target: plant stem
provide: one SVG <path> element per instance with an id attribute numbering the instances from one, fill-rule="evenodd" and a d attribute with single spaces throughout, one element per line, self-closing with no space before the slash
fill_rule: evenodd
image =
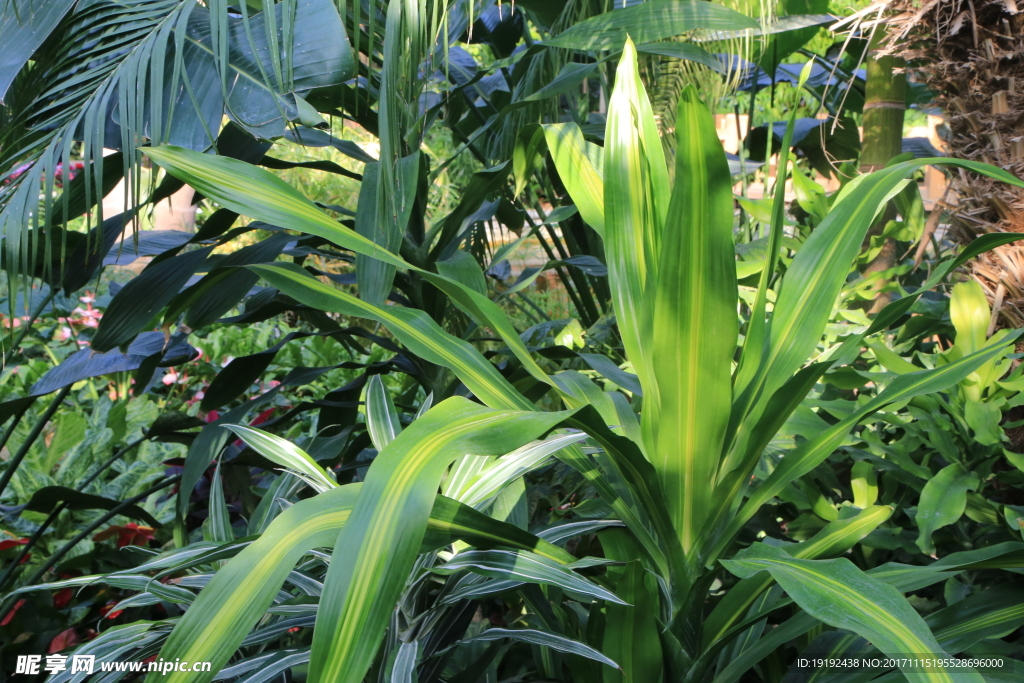
<path id="1" fill-rule="evenodd" d="M 142 493 L 123 502 L 102 516 L 65 544 L 44 563 L 27 581 L 25 585 L 31 585 L 38 581 L 45 573 L 59 562 L 72 548 L 110 520 L 120 514 L 122 510 L 143 500 L 150 495 L 179 481 L 182 477 L 179 475 L 165 480 L 151 487 Z"/>
<path id="2" fill-rule="evenodd" d="M 58 395 L 44 413 L 32 430 L 19 450 L 9 462 L 7 467 L 0 479 L 0 499 L 14 474 L 32 446 L 54 414 L 59 408 L 64 399 L 72 389 L 70 384 L 60 390 Z M 13 432 L 14 424 L 8 433 Z"/>

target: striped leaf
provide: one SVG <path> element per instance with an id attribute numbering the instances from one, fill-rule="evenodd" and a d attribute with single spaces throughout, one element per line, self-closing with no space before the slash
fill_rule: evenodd
<path id="1" fill-rule="evenodd" d="M 648 346 L 653 352 L 659 377 L 672 378 L 657 385 L 657 415 L 649 419 L 647 404 L 643 413 L 645 434 L 655 435 L 650 456 L 660 478 L 671 516 L 686 552 L 690 551 L 709 511 L 715 479 L 732 402 L 731 367 L 738 332 L 735 251 L 732 234 L 733 214 L 732 179 L 710 110 L 698 99 L 696 88 L 690 84 L 681 92 L 678 109 L 675 182 L 664 227 L 657 243 L 658 266 L 653 289 L 653 311 Z"/>
<path id="2" fill-rule="evenodd" d="M 451 462 L 465 453 L 500 455 L 544 435 L 566 418 L 568 414 L 490 410 L 456 396 L 435 406 L 380 452 L 369 469 L 358 500 L 335 545 L 344 552 L 334 552 L 326 579 L 313 642 L 310 670 L 310 680 L 359 683 L 372 662 L 394 606 L 401 593 L 425 533 L 437 487 Z"/>
<path id="3" fill-rule="evenodd" d="M 736 559 L 722 561 L 727 570 L 745 579 L 765 569 L 810 616 L 834 627 L 852 631 L 869 640 L 886 655 L 905 658 L 915 655 L 948 658 L 925 622 L 898 590 L 863 573 L 846 559 L 820 560 L 797 560 L 781 549 L 757 543 L 738 555 Z M 926 681 L 930 683 L 982 683 L 984 679 L 973 670 L 938 667 L 922 670 L 907 666 L 903 671 L 909 681 Z"/>
<path id="4" fill-rule="evenodd" d="M 485 296 L 462 284 L 438 274 L 412 265 L 363 236 L 333 220 L 299 192 L 270 172 L 235 159 L 201 154 L 171 144 L 145 150 L 148 156 L 171 174 L 223 206 L 236 212 L 271 224 L 324 238 L 336 245 L 401 269 L 413 270 L 446 294 L 452 302 L 480 324 L 493 329 L 532 376 L 540 382 L 549 383 L 549 378 L 539 366 L 500 307 Z"/>
<path id="5" fill-rule="evenodd" d="M 367 428 L 376 449 L 381 450 L 389 444 L 401 432 L 401 426 L 397 412 L 380 374 L 372 376 L 367 384 L 365 400 Z"/>
<path id="6" fill-rule="evenodd" d="M 211 661 L 213 670 L 208 674 L 172 672 L 166 677 L 151 673 L 147 680 L 190 681 L 210 681 L 236 651 L 247 634 L 262 617 L 299 559 L 312 548 L 333 546 L 339 530 L 347 522 L 362 485 L 350 485 L 334 489 L 288 508 L 275 520 L 259 538 L 217 572 L 175 627 L 161 651 L 164 660 Z"/>
<path id="7" fill-rule="evenodd" d="M 540 646 L 561 652 L 579 655 L 602 663 L 608 666 L 618 668 L 616 662 L 608 658 L 598 651 L 588 646 L 560 635 L 532 629 L 517 629 L 489 628 L 475 637 L 460 641 L 464 643 L 477 642 L 490 642 L 502 639 L 508 639 Z"/>
<path id="8" fill-rule="evenodd" d="M 451 369 L 482 402 L 493 407 L 515 409 L 531 409 L 533 404 L 520 394 L 477 349 L 467 342 L 444 331 L 435 321 L 422 311 L 394 306 L 376 307 L 344 291 L 322 282 L 294 264 L 265 264 L 250 267 L 270 284 L 289 296 L 304 304 L 318 309 L 377 321 L 386 326 L 391 333 L 414 354 L 430 362 Z"/>
<path id="9" fill-rule="evenodd" d="M 495 495 L 507 484 L 528 472 L 550 461 L 552 455 L 570 445 L 584 440 L 587 435 L 580 432 L 553 436 L 543 441 L 532 443 L 496 459 L 487 464 L 459 490 L 450 492 L 451 497 L 473 507 L 481 507 Z"/>
<path id="10" fill-rule="evenodd" d="M 165 660 L 179 658 L 213 662 L 212 671 L 207 677 L 172 673 L 171 680 L 208 681 L 226 663 L 272 603 L 282 585 L 301 557 L 314 548 L 332 548 L 349 518 L 363 484 L 349 484 L 292 505 L 270 524 L 266 531 L 216 573 L 178 623 L 161 652 Z M 554 563 L 571 561 L 572 557 L 562 550 L 514 526 L 489 517 L 449 498 L 435 496 L 426 529 L 415 552 L 429 552 L 460 539 L 481 547 L 505 546 L 530 551 Z M 151 577 L 139 576 L 137 591 L 147 586 L 181 592 L 191 602 L 190 591 L 153 581 Z M 88 577 L 81 585 L 98 580 L 116 585 L 127 580 L 114 577 Z M 186 567 L 179 564 L 176 572 Z"/>
<path id="11" fill-rule="evenodd" d="M 448 574 L 465 570 L 494 579 L 531 583 L 553 585 L 578 594 L 615 603 L 622 604 L 622 600 L 610 591 L 580 576 L 564 565 L 547 558 L 525 551 L 479 550 L 460 553 L 444 564 L 434 569 L 435 573 Z"/>
<path id="12" fill-rule="evenodd" d="M 892 516 L 893 509 L 887 506 L 873 506 L 847 519 L 830 522 L 812 538 L 802 543 L 784 546 L 784 550 L 793 557 L 799 559 L 816 559 L 832 557 L 845 552 Z M 706 647 L 725 635 L 726 631 L 739 621 L 761 593 L 771 585 L 771 577 L 766 574 L 760 574 L 744 579 L 730 590 L 705 621 L 702 637 Z"/>
<path id="13" fill-rule="evenodd" d="M 657 385 L 654 372 L 653 350 L 648 342 L 650 307 L 646 305 L 645 293 L 649 281 L 656 279 L 658 240 L 665 220 L 670 192 L 666 163 L 652 108 L 639 76 L 636 52 L 631 41 L 627 40 L 622 58 L 616 70 L 615 86 L 609 99 L 604 158 L 605 248 L 613 304 L 626 355 L 632 361 L 648 399 L 645 409 L 648 424 L 657 424 Z"/>
<path id="14" fill-rule="evenodd" d="M 516 195 L 520 194 L 539 159 L 542 148 L 546 144 L 560 178 L 567 189 L 584 221 L 603 237 L 605 232 L 603 170 L 604 148 L 585 141 L 582 131 L 576 123 L 559 123 L 533 126 L 524 129 L 517 140 L 513 156 L 513 167 L 516 180 Z"/>
<path id="15" fill-rule="evenodd" d="M 248 445 L 266 458 L 299 475 L 319 492 L 325 491 L 338 486 L 332 475 L 317 464 L 309 455 L 289 441 L 261 430 L 241 425 L 225 425 Z"/>

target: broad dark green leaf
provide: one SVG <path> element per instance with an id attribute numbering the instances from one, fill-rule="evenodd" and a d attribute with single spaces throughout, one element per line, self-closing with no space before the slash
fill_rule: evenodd
<path id="1" fill-rule="evenodd" d="M 63 17 L 75 5 L 75 0 L 55 0 L 44 2 L 38 2 L 34 0 L 7 0 L 0 10 L 0 43 L 4 48 L 0 61 L 0 102 L 4 101 L 4 96 L 16 75 L 48 37 Z"/>
<path id="2" fill-rule="evenodd" d="M 916 544 L 927 555 L 934 555 L 935 551 L 932 535 L 936 530 L 955 522 L 962 516 L 967 504 L 967 490 L 977 490 L 979 482 L 977 473 L 966 471 L 959 463 L 954 463 L 942 469 L 926 483 L 921 493 L 916 518 L 919 534 Z"/>
<path id="3" fill-rule="evenodd" d="M 47 486 L 35 491 L 25 508 L 34 512 L 49 513 L 59 505 L 63 503 L 66 508 L 72 510 L 112 510 L 120 505 L 119 501 L 92 494 L 85 493 L 63 486 Z M 149 513 L 137 505 L 128 505 L 119 510 L 120 514 L 130 519 L 135 519 L 153 527 L 160 527 L 161 523 Z"/>
<path id="4" fill-rule="evenodd" d="M 711 3 L 687 0 L 654 0 L 622 9 L 615 9 L 575 24 L 544 44 L 551 46 L 583 50 L 620 49 L 629 37 L 635 42 L 644 43 L 666 39 L 697 29 L 713 31 L 732 31 L 759 28 L 759 24 L 748 17 L 724 6 Z"/>
<path id="5" fill-rule="evenodd" d="M 872 531 L 891 517 L 893 510 L 887 506 L 876 506 L 863 510 L 853 517 L 828 523 L 823 529 L 810 539 L 802 543 L 781 546 L 787 553 L 798 559 L 817 559 L 833 557 L 847 551 Z M 711 613 L 705 623 L 703 633 L 703 641 L 707 646 L 722 636 L 740 620 L 758 595 L 771 585 L 772 578 L 766 573 L 745 578 L 728 592 Z"/>
<path id="6" fill-rule="evenodd" d="M 119 290 L 104 313 L 92 343 L 93 350 L 104 352 L 131 341 L 179 292 L 189 279 L 201 266 L 213 248 L 206 247 L 154 262 Z"/>

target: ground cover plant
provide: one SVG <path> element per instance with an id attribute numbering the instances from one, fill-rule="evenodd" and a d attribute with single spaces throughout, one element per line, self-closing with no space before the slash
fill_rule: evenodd
<path id="1" fill-rule="evenodd" d="M 282 98 L 273 103 L 228 90 L 216 108 L 232 121 L 182 145 L 181 130 L 204 128 L 185 109 L 175 135 L 159 135 L 159 96 L 103 99 L 138 136 L 121 157 L 69 183 L 56 199 L 42 181 L 43 215 L 76 216 L 98 201 L 86 180 L 145 172 L 156 198 L 185 182 L 199 193 L 204 211 L 196 234 L 146 234 L 117 246 L 116 237 L 143 205 L 60 229 L 61 220 L 21 221 L 33 189 L 20 172 L 3 196 L 9 296 L 30 303 L 10 346 L 6 391 L 5 532 L 0 634 L 5 668 L 20 655 L 53 651 L 111 660 L 211 662 L 209 672 L 149 673 L 149 679 L 365 681 L 634 680 L 1014 680 L 1024 614 L 1016 572 L 1021 562 L 1018 330 L 993 330 L 985 296 L 957 270 L 972 258 L 1018 237 L 994 232 L 916 269 L 909 259 L 886 274 L 895 301 L 868 317 L 875 281 L 859 272 L 874 256 L 870 230 L 891 202 L 900 214 L 882 236 L 919 240 L 924 227 L 912 174 L 938 162 L 1020 188 L 1024 183 L 998 168 L 956 159 L 898 160 L 829 194 L 804 177 L 814 158 L 794 144 L 796 111 L 778 140 L 774 197 L 734 204 L 734 175 L 697 86 L 649 98 L 644 54 L 712 60 L 706 31 L 748 31 L 794 45 L 792 34 L 716 4 L 656 1 L 623 9 L 568 3 L 557 17 L 543 8 L 265 3 L 238 7 L 169 5 L 156 13 L 135 79 L 163 48 L 210 45 L 214 59 L 181 62 L 189 78 L 210 75 L 212 99 L 225 64 Z M 845 655 L 1003 657 L 1004 667 L 908 664 L 854 671 L 800 668 L 799 658 Z M 305 41 L 330 32 L 345 49 L 313 89 L 265 76 L 305 68 Z M 71 154 L 82 126 L 45 124 L 21 157 Z M 569 301 L 569 319 L 551 314 L 531 292 L 549 270 Z M 155 257 L 144 269 L 96 296 L 78 292 L 140 254 Z M 509 256 L 536 239 L 548 260 L 510 277 Z M 352 140 L 325 134 L 315 111 L 362 127 Z M 796 206 L 786 206 L 786 175 L 801 188 Z M 282 41 L 266 59 L 246 60 L 275 37 Z M 804 15 L 790 25 L 816 30 L 822 19 Z M 45 510 L 28 495 L 51 488 Z M 50 680 L 87 680 L 67 669 Z M 793 85 L 809 88 L 810 66 Z"/>

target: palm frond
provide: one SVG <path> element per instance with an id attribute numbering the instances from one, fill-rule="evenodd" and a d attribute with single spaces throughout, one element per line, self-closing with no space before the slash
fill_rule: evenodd
<path id="1" fill-rule="evenodd" d="M 140 145 L 169 143 L 203 151 L 215 143 L 225 114 L 254 136 L 269 139 L 283 135 L 288 121 L 300 119 L 301 92 L 342 83 L 353 75 L 355 62 L 333 0 L 263 2 L 263 12 L 234 14 L 223 0 L 201 4 L 195 0 L 82 0 L 57 26 L 14 79 L 4 106 L 5 125 L 0 136 L 0 233 L 4 238 L 5 268 L 12 284 L 26 275 L 33 255 L 42 247 L 51 261 L 46 231 L 67 221 L 67 196 L 55 207 L 55 185 L 68 183 L 72 158 L 81 159 L 89 176 L 85 186 L 85 207 L 97 207 L 87 215 L 87 225 L 102 223 L 103 150 L 119 150 L 126 190 L 124 210 L 134 209 L 141 201 Z M 14 2 L 0 10 L 0 27 L 17 21 Z"/>

